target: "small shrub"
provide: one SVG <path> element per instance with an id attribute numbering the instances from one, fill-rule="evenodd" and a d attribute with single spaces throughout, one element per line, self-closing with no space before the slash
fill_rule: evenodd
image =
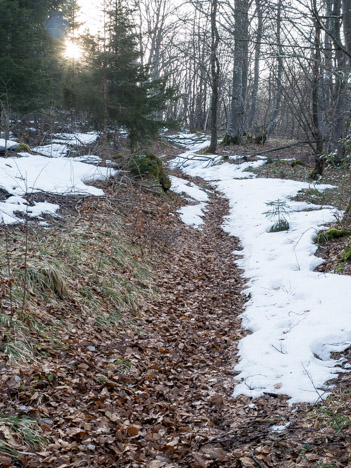
<path id="1" fill-rule="evenodd" d="M 288 204 L 283 200 L 278 199 L 273 201 L 267 202 L 266 204 L 270 209 L 264 213 L 266 217 L 272 220 L 276 220 L 270 229 L 270 232 L 278 232 L 282 231 L 289 230 L 289 223 L 286 218 L 290 211 Z"/>

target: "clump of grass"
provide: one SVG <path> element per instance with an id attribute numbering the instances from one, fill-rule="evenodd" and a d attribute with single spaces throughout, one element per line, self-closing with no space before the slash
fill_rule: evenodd
<path id="1" fill-rule="evenodd" d="M 27 268 L 27 274 L 28 288 L 33 294 L 38 292 L 45 293 L 50 292 L 56 295 L 60 298 L 68 297 L 67 283 L 61 270 L 57 265 L 51 264 L 45 264 L 45 260 L 42 265 L 32 265 Z"/>
<path id="2" fill-rule="evenodd" d="M 342 431 L 347 428 L 351 427 L 351 420 L 341 412 L 339 408 L 334 408 L 328 405 L 322 405 L 316 412 L 316 417 L 323 422 L 328 426 L 332 428 L 338 433 Z"/>
<path id="3" fill-rule="evenodd" d="M 3 307 L 0 311 L 0 325 L 9 338 L 3 342 L 2 349 L 12 360 L 29 361 L 34 360 L 37 352 L 44 353 L 48 349 L 56 351 L 65 346 L 64 338 L 67 329 L 75 322 L 74 313 L 81 320 L 82 316 L 87 320 L 87 327 L 106 328 L 118 334 L 118 325 L 126 313 L 133 312 L 144 298 L 153 293 L 150 284 L 150 268 L 146 260 L 141 257 L 141 249 L 131 241 L 126 233 L 122 217 L 107 203 L 103 210 L 99 210 L 86 218 L 81 218 L 78 223 L 73 219 L 65 225 L 44 231 L 34 230 L 24 233 L 19 229 L 11 233 L 14 241 L 15 248 L 6 249 L 6 239 L 0 235 L 0 274 L 4 279 L 4 285 L 11 284 L 11 300 L 6 298 L 2 300 Z"/>
<path id="4" fill-rule="evenodd" d="M 19 361 L 33 361 L 34 357 L 33 348 L 26 338 L 22 333 L 20 334 L 14 329 L 11 330 L 15 332 L 16 337 L 11 337 L 11 333 L 7 335 L 8 341 L 2 344 L 1 348 L 5 355 L 7 355 L 10 361 L 10 362 Z"/>
<path id="5" fill-rule="evenodd" d="M 13 447 L 10 444 L 3 440 L 0 440 L 0 453 L 3 453 L 10 456 L 14 458 L 19 458 L 20 456 L 19 452 Z"/>
<path id="6" fill-rule="evenodd" d="M 47 440 L 40 432 L 40 428 L 35 420 L 28 418 L 23 418 L 12 415 L 8 416 L 0 416 L 0 427 L 9 441 L 12 439 L 17 442 L 19 438 L 20 443 L 29 446 L 30 448 L 37 449 L 46 444 Z M 2 440 L 0 443 L 0 451 L 16 458 L 18 458 L 20 454 L 16 446 L 14 446 L 8 441 Z"/>

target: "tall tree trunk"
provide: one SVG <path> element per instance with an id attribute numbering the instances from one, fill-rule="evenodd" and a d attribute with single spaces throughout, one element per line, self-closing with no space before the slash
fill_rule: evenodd
<path id="1" fill-rule="evenodd" d="M 108 93 L 107 72 L 106 74 L 107 69 L 106 56 L 107 51 L 106 47 L 107 35 L 106 12 L 106 4 L 104 1 L 104 11 L 103 9 L 104 14 L 103 35 L 103 53 L 104 51 L 102 67 L 103 66 L 102 86 L 103 84 L 103 138 L 102 161 L 102 165 L 106 166 L 107 155 L 108 145 Z"/>
<path id="2" fill-rule="evenodd" d="M 345 43 L 346 49 L 349 54 L 351 54 L 351 4 L 350 0 L 343 0 L 343 23 L 344 31 Z M 348 62 L 350 65 L 350 58 L 348 58 Z"/>
<path id="3" fill-rule="evenodd" d="M 312 92 L 312 134 L 315 144 L 314 148 L 315 156 L 315 167 L 311 175 L 312 179 L 318 179 L 323 173 L 324 168 L 323 141 L 323 136 L 320 127 L 319 97 L 320 95 L 319 91 L 320 85 L 321 44 L 321 29 L 320 22 L 316 19 L 315 24 L 314 56 L 313 67 Z M 316 0 L 314 0 L 314 9 L 316 17 L 318 19 L 318 15 L 316 5 Z"/>
<path id="4" fill-rule="evenodd" d="M 210 145 L 208 149 L 208 153 L 215 153 L 217 149 L 217 143 L 218 139 L 217 132 L 218 100 L 219 71 L 219 62 L 217 52 L 219 41 L 219 36 L 217 26 L 217 21 L 216 19 L 218 7 L 218 0 L 211 0 L 211 71 L 211 86 L 212 90 L 211 103 L 211 138 Z"/>
<path id="5" fill-rule="evenodd" d="M 102 166 L 106 166 L 107 155 L 108 151 L 108 87 L 106 75 L 106 70 L 104 70 L 103 79 L 103 141 L 102 162 Z"/>
<path id="6" fill-rule="evenodd" d="M 248 129 L 251 130 L 256 115 L 257 107 L 257 101 L 259 85 L 260 58 L 261 56 L 261 44 L 263 29 L 263 18 L 261 4 L 261 0 L 256 0 L 256 10 L 258 25 L 257 23 L 256 43 L 255 48 L 254 71 L 253 89 L 252 90 L 251 105 L 247 125 Z"/>
<path id="7" fill-rule="evenodd" d="M 340 22 L 341 16 L 341 0 L 335 0 L 334 2 L 333 19 L 334 17 L 333 33 L 335 52 L 335 56 L 337 67 L 337 72 L 335 75 L 335 93 L 334 97 L 335 107 L 335 113 L 333 131 L 333 149 L 335 152 L 335 162 L 339 164 L 344 159 L 345 149 L 341 141 L 344 137 L 345 129 L 346 101 L 347 85 L 345 62 L 345 54 L 340 46 L 342 40 L 341 37 L 341 26 Z"/>
<path id="8" fill-rule="evenodd" d="M 248 27 L 248 9 L 249 7 L 248 0 L 235 0 L 234 14 L 235 26 L 234 38 L 235 40 L 233 73 L 232 86 L 231 107 L 227 124 L 227 132 L 222 144 L 241 144 L 244 128 L 245 95 L 247 84 L 247 73 L 245 73 L 245 64 L 249 58 L 244 56 L 248 49 L 245 43 L 248 39 L 247 35 Z"/>
<path id="9" fill-rule="evenodd" d="M 283 65 L 283 49 L 281 39 L 281 27 L 282 23 L 281 16 L 282 4 L 282 0 L 278 0 L 277 7 L 277 28 L 276 32 L 277 44 L 277 63 L 278 65 L 276 77 L 276 87 L 277 85 L 274 101 L 273 110 L 271 116 L 270 121 L 266 129 L 266 138 L 271 134 L 277 124 L 277 120 L 279 113 L 281 102 L 283 89 L 282 85 Z"/>

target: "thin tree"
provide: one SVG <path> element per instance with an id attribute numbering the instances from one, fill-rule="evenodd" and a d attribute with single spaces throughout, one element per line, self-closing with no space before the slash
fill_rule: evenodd
<path id="1" fill-rule="evenodd" d="M 219 60 L 217 54 L 219 39 L 219 35 L 217 26 L 217 22 L 218 0 L 211 0 L 211 10 L 210 14 L 211 22 L 211 88 L 212 92 L 211 99 L 211 138 L 210 145 L 208 149 L 208 153 L 215 153 L 217 149 L 218 136 L 217 125 L 218 107 L 219 89 L 218 91 L 220 69 Z"/>

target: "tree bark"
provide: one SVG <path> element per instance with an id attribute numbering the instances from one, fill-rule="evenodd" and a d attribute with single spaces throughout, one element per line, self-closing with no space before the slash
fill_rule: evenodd
<path id="1" fill-rule="evenodd" d="M 217 149 L 217 143 L 218 139 L 217 132 L 218 98 L 219 71 L 219 62 L 217 52 L 219 41 L 219 36 L 217 26 L 217 21 L 216 19 L 218 7 L 218 0 L 211 0 L 211 70 L 211 86 L 212 90 L 211 103 L 211 138 L 210 145 L 207 152 L 215 153 Z"/>
<path id="2" fill-rule="evenodd" d="M 322 133 L 320 127 L 319 99 L 320 93 L 319 94 L 320 83 L 321 43 L 321 28 L 317 13 L 316 0 L 314 0 L 314 7 L 317 18 L 315 22 L 314 58 L 313 65 L 312 95 L 312 134 L 315 141 L 315 167 L 311 175 L 312 179 L 317 179 L 323 174 L 324 164 L 323 149 L 324 149 Z"/>
<path id="3" fill-rule="evenodd" d="M 247 82 L 247 73 L 245 73 L 245 64 L 248 60 L 247 54 L 248 28 L 248 9 L 249 7 L 248 0 L 235 0 L 234 14 L 235 22 L 235 28 L 234 37 L 235 41 L 234 56 L 234 61 L 232 87 L 231 106 L 227 126 L 227 133 L 223 142 L 225 144 L 240 144 L 244 133 L 244 125 L 245 97 Z"/>
<path id="4" fill-rule="evenodd" d="M 346 49 L 351 56 L 351 5 L 350 0 L 343 0 L 343 23 L 344 31 L 345 43 Z M 348 62 L 350 65 L 350 58 L 348 58 Z"/>
<path id="5" fill-rule="evenodd" d="M 275 127 L 277 123 L 277 119 L 279 114 L 283 90 L 282 87 L 283 63 L 283 49 L 281 39 L 281 21 L 282 0 L 278 0 L 277 9 L 277 18 L 276 22 L 277 26 L 276 34 L 277 42 L 277 61 L 278 65 L 276 77 L 276 84 L 277 86 L 275 95 L 274 102 L 273 110 L 271 116 L 270 121 L 266 129 L 266 138 L 271 134 Z"/>
<path id="6" fill-rule="evenodd" d="M 334 97 L 335 107 L 333 131 L 333 149 L 335 153 L 335 163 L 340 164 L 344 158 L 345 152 L 344 146 L 341 142 L 344 137 L 345 129 L 346 101 L 347 83 L 345 61 L 345 55 L 340 46 L 341 42 L 341 26 L 340 22 L 341 16 L 341 0 L 335 0 L 334 3 L 333 18 L 334 18 L 332 31 L 334 40 L 333 41 L 335 49 L 335 56 L 337 68 L 335 75 L 335 92 Z"/>
<path id="7" fill-rule="evenodd" d="M 256 115 L 257 107 L 257 103 L 259 84 L 260 61 L 261 53 L 261 44 L 263 29 L 263 18 L 261 4 L 261 0 L 256 0 L 256 11 L 258 23 L 257 25 L 256 40 L 255 50 L 254 69 L 254 76 L 252 92 L 250 112 L 248 118 L 247 126 L 249 130 L 252 130 L 252 126 Z"/>

